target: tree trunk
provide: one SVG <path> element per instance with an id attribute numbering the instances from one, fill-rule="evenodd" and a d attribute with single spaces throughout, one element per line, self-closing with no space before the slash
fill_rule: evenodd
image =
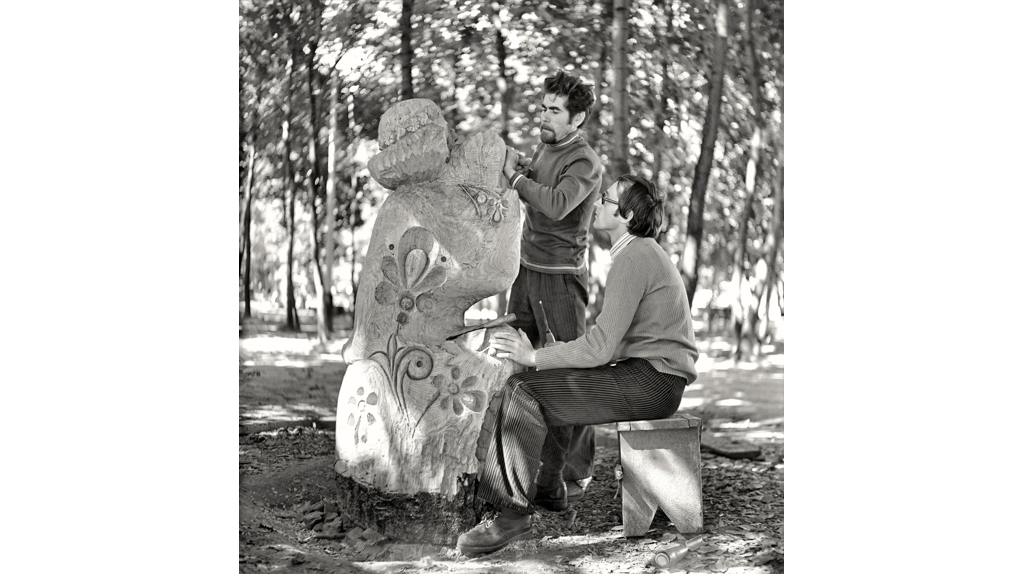
<path id="1" fill-rule="evenodd" d="M 334 306 L 333 301 L 333 266 L 335 251 L 335 245 L 336 173 L 336 152 L 337 120 L 339 101 L 339 80 L 337 71 L 332 69 L 330 78 L 331 92 L 329 123 L 326 192 L 327 196 L 325 242 L 325 254 L 324 267 L 327 283 L 322 304 L 327 308 L 327 327 L 329 332 L 333 331 Z"/>
<path id="2" fill-rule="evenodd" d="M 771 297 L 778 275 L 777 268 L 778 254 L 782 244 L 784 228 L 784 140 L 783 122 L 780 120 L 776 145 L 776 157 L 778 161 L 778 169 L 774 183 L 774 190 L 775 202 L 773 210 L 773 228 L 768 237 L 769 242 L 766 246 L 768 261 L 768 275 L 765 299 L 765 321 L 761 324 L 758 334 L 759 338 L 762 342 L 767 340 Z M 782 111 L 783 89 L 780 84 L 780 112 Z"/>
<path id="3" fill-rule="evenodd" d="M 358 209 L 358 197 L 359 191 L 357 187 L 358 179 L 353 170 L 350 181 L 351 195 L 349 207 L 349 218 L 351 237 L 351 251 L 350 280 L 352 291 L 351 305 L 354 313 L 356 297 L 358 289 L 356 266 L 357 258 L 356 231 L 355 227 L 356 215 L 356 209 Z"/>
<path id="4" fill-rule="evenodd" d="M 756 53 L 754 27 L 757 0 L 748 0 L 746 17 L 745 50 L 748 61 L 748 70 L 747 85 L 750 93 L 754 130 L 750 143 L 745 182 L 747 197 L 746 206 L 741 216 L 740 229 L 740 236 L 744 241 L 739 244 L 737 254 L 733 261 L 739 265 L 734 268 L 734 279 L 742 271 L 743 257 L 746 247 L 747 222 L 753 213 L 753 201 L 756 195 L 756 185 L 759 172 L 760 153 L 762 145 L 762 105 L 759 63 Z M 745 293 L 738 291 L 735 306 L 741 310 L 740 316 L 733 316 L 737 337 L 735 354 L 738 360 L 742 358 L 742 339 L 745 334 L 750 339 L 752 351 L 759 355 L 757 335 L 758 307 L 768 276 L 768 270 L 763 268 L 764 263 L 760 261 L 754 279 L 752 296 L 744 298 Z"/>
<path id="5" fill-rule="evenodd" d="M 412 26 L 411 21 L 414 4 L 414 0 L 402 0 L 402 12 L 400 18 L 400 28 L 401 38 L 400 57 L 402 84 L 401 87 L 400 100 L 404 100 L 414 98 L 413 82 L 412 77 L 413 58 L 412 39 Z"/>
<path id="6" fill-rule="evenodd" d="M 743 359 L 743 350 L 742 339 L 750 323 L 749 314 L 751 293 L 744 269 L 749 222 L 752 217 L 755 194 L 750 191 L 745 199 L 743 207 L 739 216 L 738 235 L 733 260 L 733 267 L 732 284 L 735 290 L 734 299 L 731 304 L 731 319 L 733 323 L 733 331 L 735 335 L 735 347 L 733 353 L 735 360 L 739 361 Z M 754 306 L 756 313 L 756 302 Z"/>
<path id="7" fill-rule="evenodd" d="M 667 80 L 667 76 L 662 74 L 662 82 L 659 90 L 657 94 L 652 94 L 654 100 L 654 126 L 652 155 L 653 155 L 651 168 L 652 174 L 651 178 L 656 187 L 660 190 L 664 190 L 660 176 L 662 171 L 663 157 L 663 149 L 665 138 L 664 130 L 665 112 L 666 107 L 663 98 L 665 88 L 664 85 Z M 663 74 L 665 70 L 663 66 Z"/>
<path id="8" fill-rule="evenodd" d="M 255 133 L 253 133 L 248 144 L 249 150 L 248 172 L 246 184 L 245 199 L 245 205 L 243 219 L 244 265 L 243 272 L 244 302 L 243 318 L 251 318 L 251 209 L 253 198 L 254 170 L 255 158 Z"/>
<path id="9" fill-rule="evenodd" d="M 621 175 L 630 173 L 628 129 L 629 105 L 627 83 L 628 78 L 626 52 L 626 41 L 628 34 L 629 0 L 614 0 L 613 9 L 612 44 L 612 61 L 614 82 L 613 89 L 613 142 L 611 151 L 612 158 L 609 174 L 612 180 Z"/>
<path id="10" fill-rule="evenodd" d="M 508 142 L 510 117 L 514 94 L 513 85 L 509 77 L 507 65 L 507 50 L 504 26 L 500 18 L 501 2 L 496 1 L 491 3 L 491 20 L 495 30 L 496 54 L 498 62 L 498 88 L 502 104 L 501 125 L 501 137 L 503 141 Z"/>
<path id="11" fill-rule="evenodd" d="M 443 125 L 442 113 L 434 102 L 399 101 L 380 120 L 380 138 L 398 140 L 368 162 L 372 176 L 392 191 L 380 208 L 367 249 L 360 281 L 366 284 L 357 299 L 353 332 L 342 353 L 348 365 L 338 396 L 335 469 L 339 476 L 339 492 L 359 523 L 369 523 L 393 539 L 449 545 L 481 517 L 483 502 L 474 495 L 479 461 L 478 436 L 490 430 L 499 403 L 490 399 L 520 367 L 511 361 L 495 359 L 484 352 L 496 329 L 512 335 L 507 325 L 462 334 L 465 311 L 479 301 L 509 288 L 518 273 L 522 210 L 516 192 L 499 188 L 504 142 L 493 132 L 474 133 L 446 154 L 445 131 L 431 129 Z"/>
<path id="12" fill-rule="evenodd" d="M 724 69 L 727 44 L 727 13 L 726 0 L 719 0 L 715 22 L 716 30 L 713 59 L 708 92 L 708 106 L 703 126 L 701 150 L 695 170 L 687 220 L 686 241 L 681 263 L 689 301 L 692 307 L 698 280 L 699 259 L 703 233 L 705 200 L 718 132 L 724 80 Z"/>
<path id="13" fill-rule="evenodd" d="M 670 75 L 670 66 L 674 55 L 670 50 L 675 43 L 674 18 L 674 10 L 673 1 L 664 2 L 663 9 L 666 20 L 666 27 L 664 35 L 659 43 L 663 47 L 663 51 L 660 64 L 662 81 L 660 92 L 658 96 L 657 145 L 657 152 L 654 172 L 655 182 L 663 191 L 666 203 L 665 218 L 663 229 L 667 231 L 675 226 L 678 219 L 675 207 L 677 203 L 673 183 L 677 169 L 673 169 L 671 160 L 667 170 L 664 166 L 665 148 L 677 148 L 671 136 L 665 133 L 665 126 L 669 119 L 669 97 L 674 95 L 668 86 Z M 676 248 L 667 246 L 664 242 L 667 234 L 663 231 L 659 236 L 659 242 L 671 252 Z M 663 185 L 660 173 L 666 171 L 666 177 Z"/>
<path id="14" fill-rule="evenodd" d="M 314 89 L 315 57 L 318 41 L 319 32 L 317 31 L 310 42 L 307 58 L 307 88 L 310 110 L 310 130 L 308 144 L 308 154 L 310 166 L 307 176 L 310 211 L 310 236 L 312 252 L 311 260 L 315 291 L 318 303 L 316 315 L 317 321 L 317 337 L 319 346 L 324 349 L 330 336 L 330 329 L 328 325 L 328 311 L 325 306 L 326 294 L 329 290 L 320 264 L 319 227 L 319 220 L 316 204 L 319 176 L 319 168 L 317 148 L 319 132 L 319 123 Z M 312 14 L 319 24 L 318 3 L 314 0 Z"/>
<path id="15" fill-rule="evenodd" d="M 246 170 L 243 166 L 243 162 L 247 155 L 247 144 L 249 137 L 246 127 L 244 116 L 244 111 L 245 107 L 240 102 L 239 109 L 239 138 L 238 142 L 239 146 L 239 187 L 243 186 Z M 239 84 L 239 90 L 240 100 L 244 93 L 245 81 L 245 73 L 240 65 Z M 249 131 L 255 130 L 257 124 L 254 124 Z M 258 109 L 258 99 L 255 107 Z"/>
<path id="16" fill-rule="evenodd" d="M 356 211 L 358 207 L 358 192 L 357 185 L 358 179 L 354 168 L 349 179 L 348 214 L 348 225 L 350 232 L 351 257 L 350 266 L 350 282 L 352 293 L 348 309 L 354 313 L 357 289 L 356 261 L 357 257 L 356 240 Z M 355 123 L 350 119 L 355 117 L 354 88 L 347 93 L 347 116 L 350 120 L 350 124 Z M 349 141 L 354 141 L 351 133 L 349 133 Z"/>
<path id="17" fill-rule="evenodd" d="M 498 86 L 502 104 L 501 124 L 500 135 L 503 141 L 508 143 L 510 118 L 514 95 L 513 85 L 508 75 L 506 62 L 507 52 L 504 30 L 500 15 L 501 2 L 496 1 L 491 4 L 492 10 L 491 18 L 495 31 L 496 48 L 499 70 Z M 506 311 L 508 302 L 508 291 L 500 291 L 496 296 L 497 313 L 501 314 Z"/>
<path id="18" fill-rule="evenodd" d="M 600 50 L 597 60 L 597 69 L 595 73 L 594 84 L 595 103 L 592 109 L 591 116 L 587 120 L 585 124 L 588 130 L 589 137 L 587 137 L 596 152 L 604 142 L 604 127 L 601 121 L 603 84 L 606 70 L 606 64 L 608 57 L 608 49 L 607 42 L 602 41 Z"/>
<path id="19" fill-rule="evenodd" d="M 294 57 L 290 54 L 286 66 L 286 87 L 283 108 L 284 118 L 282 126 L 282 139 L 284 151 L 284 169 L 285 173 L 284 182 L 286 194 L 286 227 L 288 235 L 286 291 L 286 329 L 294 331 L 301 330 L 296 305 L 293 274 L 294 270 L 294 256 L 296 193 L 293 168 L 291 161 L 291 141 L 290 137 L 292 81 Z"/>

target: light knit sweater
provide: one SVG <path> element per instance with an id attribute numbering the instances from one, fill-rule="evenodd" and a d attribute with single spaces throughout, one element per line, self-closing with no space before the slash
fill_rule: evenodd
<path id="1" fill-rule="evenodd" d="M 684 284 L 678 272 L 667 255 L 654 239 L 638 237 L 625 233 L 613 247 L 611 267 L 608 274 L 603 308 L 594 325 L 584 336 L 568 343 L 536 350 L 536 366 L 538 370 L 568 367 L 575 368 L 590 368 L 633 357 L 646 359 L 659 372 L 685 377 L 688 385 L 696 379 L 695 362 L 698 356 L 689 304 Z"/>

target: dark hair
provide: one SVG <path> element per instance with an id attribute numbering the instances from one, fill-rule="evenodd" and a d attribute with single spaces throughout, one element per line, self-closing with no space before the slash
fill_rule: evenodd
<path id="1" fill-rule="evenodd" d="M 624 216 L 632 212 L 633 215 L 627 226 L 628 233 L 640 237 L 655 237 L 660 232 L 664 216 L 664 200 L 652 182 L 644 178 L 635 175 L 627 174 L 619 177 L 615 182 L 621 182 L 619 200 L 618 214 Z"/>
<path id="2" fill-rule="evenodd" d="M 559 70 L 555 75 L 545 78 L 543 86 L 543 92 L 566 97 L 566 108 L 570 115 L 570 119 L 580 112 L 585 114 L 580 126 L 584 125 L 589 117 L 596 99 L 593 91 L 594 85 L 586 83 L 578 76 Z"/>

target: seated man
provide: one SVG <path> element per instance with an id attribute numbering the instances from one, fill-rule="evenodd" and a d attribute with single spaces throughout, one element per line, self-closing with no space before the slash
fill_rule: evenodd
<path id="1" fill-rule="evenodd" d="M 594 228 L 607 231 L 613 243 L 603 309 L 594 326 L 583 336 L 566 343 L 534 350 L 525 332 L 497 334 L 491 345 L 499 358 L 508 358 L 536 370 L 510 375 L 499 399 L 493 429 L 482 428 L 478 449 L 488 452 L 481 462 L 477 495 L 501 509 L 495 520 L 486 520 L 459 537 L 457 546 L 466 556 L 492 552 L 530 535 L 535 501 L 566 498 L 566 488 L 559 464 L 541 465 L 541 452 L 550 427 L 664 418 L 677 412 L 685 386 L 696 379 L 695 361 L 698 355 L 685 287 L 673 263 L 655 239 L 663 221 L 664 203 L 651 181 L 631 175 L 621 176 L 602 197 L 595 216 Z"/>

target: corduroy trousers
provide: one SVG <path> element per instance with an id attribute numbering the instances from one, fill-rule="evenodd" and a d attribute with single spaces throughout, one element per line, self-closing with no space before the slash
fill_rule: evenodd
<path id="1" fill-rule="evenodd" d="M 578 274 L 554 274 L 542 273 L 520 266 L 519 273 L 511 289 L 506 313 L 515 313 L 517 318 L 510 326 L 524 331 L 535 348 L 540 348 L 545 343 L 544 316 L 556 340 L 566 342 L 582 337 L 586 331 L 586 309 L 588 301 L 589 272 L 585 269 Z M 541 458 L 550 470 L 556 459 L 562 459 L 564 480 L 580 480 L 592 477 L 595 452 L 595 431 L 590 425 L 571 425 L 551 430 L 549 442 L 544 447 Z M 539 301 L 543 301 L 543 314 L 540 306 Z"/>
<path id="2" fill-rule="evenodd" d="M 546 487 L 555 485 L 560 477 L 558 459 L 564 459 L 568 446 L 565 433 L 560 439 L 550 441 L 555 447 L 552 461 L 544 460 L 545 472 L 538 478 L 542 468 L 541 454 L 554 429 L 575 425 L 587 425 L 626 421 L 665 418 L 677 411 L 686 383 L 686 378 L 659 372 L 645 359 L 631 358 L 613 364 L 587 369 L 556 369 L 518 373 L 509 377 L 502 392 L 494 395 L 478 440 L 477 455 L 480 460 L 478 496 L 500 507 L 526 513 L 534 512 L 532 502 L 538 483 Z"/>

